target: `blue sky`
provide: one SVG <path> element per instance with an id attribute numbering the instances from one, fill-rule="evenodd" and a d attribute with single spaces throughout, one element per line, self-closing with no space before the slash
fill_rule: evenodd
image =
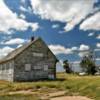
<path id="1" fill-rule="evenodd" d="M 0 51 L 0 56 L 1 58 L 16 48 L 19 47 L 30 39 L 30 38 L 33 34 L 36 37 L 40 37 L 46 42 L 49 47 L 58 58 L 59 60 L 63 60 L 67 59 L 70 61 L 77 61 L 84 55 L 83 52 L 79 52 L 83 50 L 88 50 L 91 48 L 100 50 L 100 1 L 98 0 L 47 0 L 0 0 Z M 78 51 L 77 53 L 73 51 Z"/>

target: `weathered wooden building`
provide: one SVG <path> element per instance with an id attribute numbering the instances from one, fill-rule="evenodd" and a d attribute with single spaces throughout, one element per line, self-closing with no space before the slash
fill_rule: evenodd
<path id="1" fill-rule="evenodd" d="M 31 42 L 28 43 L 23 45 L 22 47 L 18 48 L 10 53 L 4 58 L 0 61 L 0 80 L 17 81 L 30 81 L 42 79 L 55 79 L 56 77 L 56 64 L 57 60 L 55 56 L 50 50 L 48 47 L 41 38 L 38 38 L 33 40 L 33 39 L 32 37 Z"/>

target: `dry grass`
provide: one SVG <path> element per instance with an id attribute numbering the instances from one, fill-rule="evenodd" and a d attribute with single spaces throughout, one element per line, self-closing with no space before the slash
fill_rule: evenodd
<path id="1" fill-rule="evenodd" d="M 4 81 L 0 81 L 0 100 L 38 100 L 41 95 L 43 96 L 44 95 L 48 95 L 46 94 L 51 93 L 57 91 L 66 91 L 66 95 L 81 95 L 86 96 L 92 98 L 96 100 L 100 100 L 100 77 L 98 76 L 82 76 L 74 75 L 70 75 L 63 73 L 59 73 L 58 75 L 57 73 L 58 80 L 52 81 L 46 81 L 30 82 L 26 82 L 16 83 L 18 82 L 13 83 Z M 17 94 L 9 95 L 9 92 L 20 91 L 24 91 L 22 90 L 27 91 L 31 90 L 31 91 L 35 93 L 32 94 Z M 35 96 L 38 95 L 37 97 Z M 17 98 L 15 99 L 12 98 Z"/>

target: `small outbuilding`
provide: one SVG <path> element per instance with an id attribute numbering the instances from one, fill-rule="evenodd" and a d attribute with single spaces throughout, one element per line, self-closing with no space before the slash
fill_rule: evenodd
<path id="1" fill-rule="evenodd" d="M 35 39 L 32 37 L 30 42 L 18 48 L 10 53 L 5 57 L 1 60 L 0 61 L 0 80 L 15 81 L 30 81 L 46 79 L 55 79 L 56 77 L 56 64 L 58 60 L 57 59 L 55 56 L 48 47 L 42 39 L 40 38 Z"/>

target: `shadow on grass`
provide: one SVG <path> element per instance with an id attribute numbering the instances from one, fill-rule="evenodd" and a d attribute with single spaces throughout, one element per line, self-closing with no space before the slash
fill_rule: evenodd
<path id="1" fill-rule="evenodd" d="M 60 82 L 67 80 L 64 78 L 58 78 L 54 79 L 42 79 L 30 80 L 18 80 L 14 82 L 47 82 L 51 81 L 56 82 L 54 81 L 58 82 L 56 81 L 62 81 Z"/>

